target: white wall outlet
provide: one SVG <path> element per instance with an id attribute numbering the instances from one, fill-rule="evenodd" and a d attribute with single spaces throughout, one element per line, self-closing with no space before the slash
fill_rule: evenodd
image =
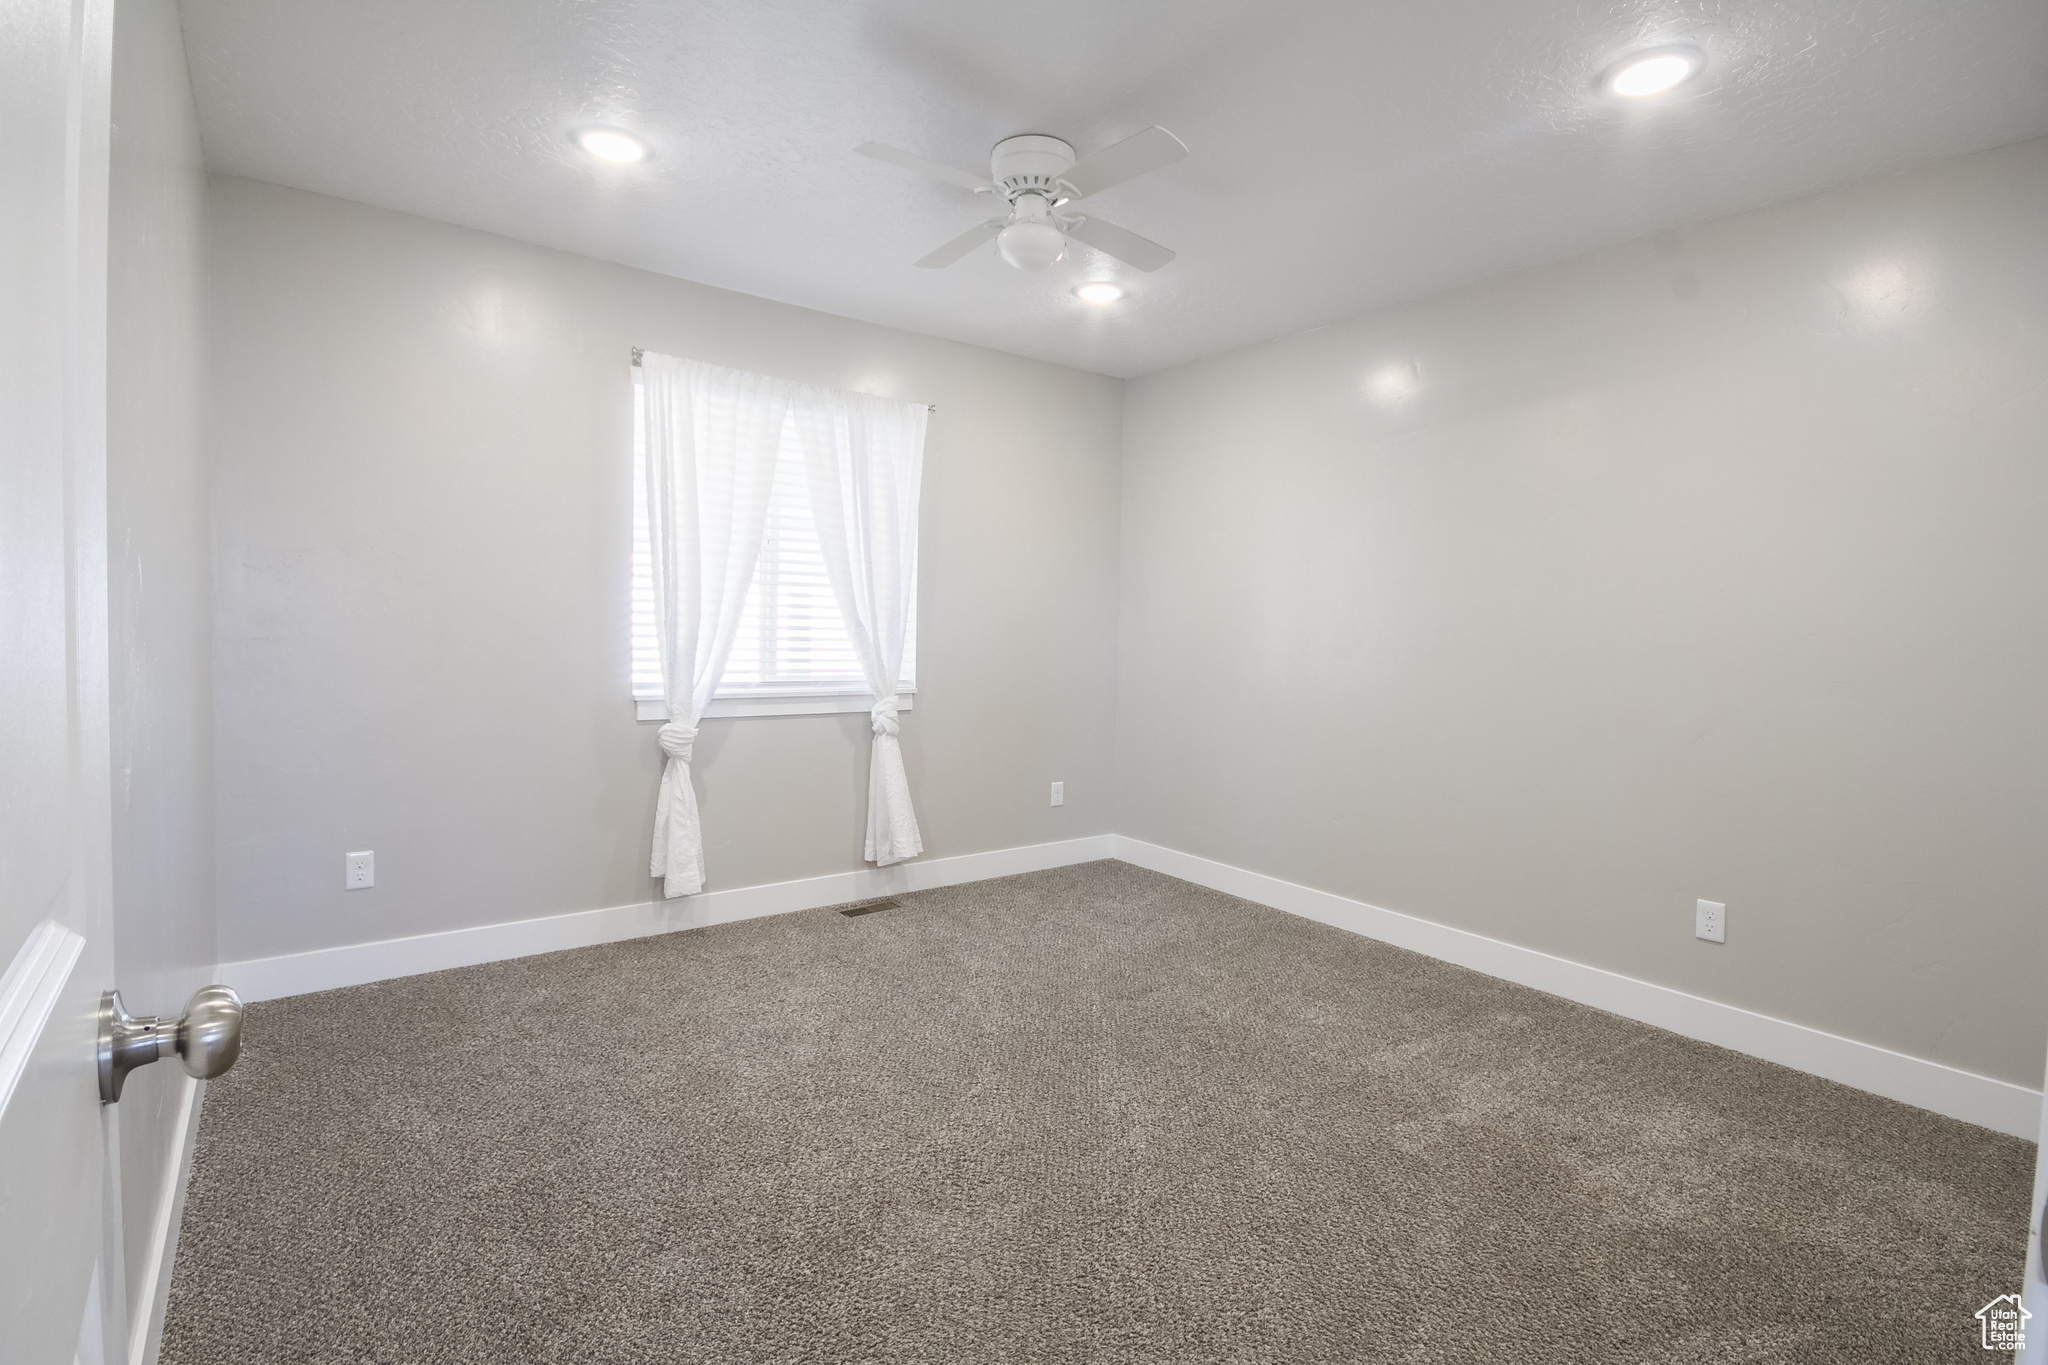
<path id="1" fill-rule="evenodd" d="M 374 851 L 348 852 L 345 856 L 345 873 L 344 888 L 351 891 L 372 888 L 374 884 Z"/>
<path id="2" fill-rule="evenodd" d="M 1056 781 L 1051 783 L 1050 794 L 1050 805 L 1056 807 L 1064 805 L 1064 781 Z"/>
<path id="3" fill-rule="evenodd" d="M 1725 943 L 1726 921 L 1726 904 L 1701 899 L 1697 901 L 1695 934 L 1697 938 L 1718 943 Z"/>

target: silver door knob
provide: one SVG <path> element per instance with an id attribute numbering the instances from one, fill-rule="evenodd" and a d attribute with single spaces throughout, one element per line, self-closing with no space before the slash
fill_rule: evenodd
<path id="1" fill-rule="evenodd" d="M 129 1016 L 116 990 L 103 994 L 98 1033 L 98 1071 L 102 1102 L 118 1102 L 128 1072 L 175 1053 L 189 1074 L 200 1079 L 209 1079 L 227 1071 L 239 1057 L 243 1004 L 229 987 L 217 984 L 204 987 L 189 998 L 182 1018 Z"/>

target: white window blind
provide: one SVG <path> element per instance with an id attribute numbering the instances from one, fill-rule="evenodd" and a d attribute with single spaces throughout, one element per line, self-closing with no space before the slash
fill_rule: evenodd
<path id="1" fill-rule="evenodd" d="M 793 425 L 784 429 L 762 551 L 725 672 L 715 695 L 719 698 L 776 697 L 865 694 L 869 688 L 844 626 L 819 547 Z M 635 375 L 631 653 L 632 696 L 638 701 L 663 698 L 659 648 L 657 641 L 644 472 L 646 453 L 638 371 Z M 915 691 L 916 623 L 914 606 L 907 625 L 901 688 L 907 694 Z"/>

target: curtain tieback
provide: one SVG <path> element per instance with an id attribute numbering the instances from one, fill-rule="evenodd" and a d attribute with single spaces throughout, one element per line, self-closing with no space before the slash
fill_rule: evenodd
<path id="1" fill-rule="evenodd" d="M 672 721 L 662 725 L 658 732 L 658 740 L 661 748 L 668 757 L 687 764 L 691 761 L 697 730 L 688 725 Z"/>
<path id="2" fill-rule="evenodd" d="M 871 709 L 871 720 L 873 732 L 877 735 L 897 735 L 899 731 L 899 708 L 896 698 L 888 698 L 878 701 Z"/>

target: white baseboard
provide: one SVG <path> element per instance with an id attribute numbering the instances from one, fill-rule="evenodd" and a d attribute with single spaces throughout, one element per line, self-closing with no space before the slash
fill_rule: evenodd
<path id="1" fill-rule="evenodd" d="M 2041 1092 L 1679 991 L 1126 836 L 1115 836 L 1115 857 L 1126 862 L 1700 1040 L 2030 1141 L 2038 1136 L 2043 1118 Z"/>
<path id="2" fill-rule="evenodd" d="M 1113 857 L 1114 835 L 1099 835 L 1065 841 L 905 863 L 786 882 L 708 892 L 667 901 L 633 904 L 224 964 L 221 978 L 247 1001 L 259 1001 L 471 965 L 1009 875 Z"/>
<path id="3" fill-rule="evenodd" d="M 131 1312 L 131 1337 L 128 1354 L 130 1365 L 156 1365 L 161 1346 L 168 1296 L 203 1100 L 204 1083 L 173 1069 L 181 1090 L 176 1121 L 178 1138 L 172 1150 L 159 1204 L 151 1229 L 151 1253 L 141 1281 L 134 1288 Z"/>
<path id="4" fill-rule="evenodd" d="M 1097 836 L 713 892 L 671 901 L 634 904 L 225 964 L 221 978 L 252 1002 L 297 994 L 1114 857 L 1159 872 L 1691 1037 L 2028 1140 L 2035 1139 L 2042 1119 L 2041 1092 L 1251 871 L 1124 836 Z"/>

